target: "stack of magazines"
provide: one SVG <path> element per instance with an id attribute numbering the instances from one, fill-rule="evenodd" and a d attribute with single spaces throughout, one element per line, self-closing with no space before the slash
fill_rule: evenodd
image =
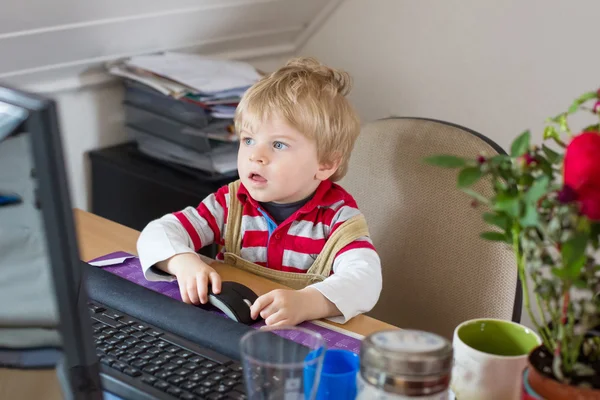
<path id="1" fill-rule="evenodd" d="M 198 55 L 182 53 L 162 53 L 134 57 L 107 65 L 108 72 L 124 79 L 125 90 L 124 105 L 127 132 L 136 141 L 141 152 L 154 158 L 217 174 L 230 174 L 236 171 L 238 139 L 233 129 L 233 116 L 241 97 L 249 87 L 261 78 L 261 74 L 247 63 L 209 58 Z"/>

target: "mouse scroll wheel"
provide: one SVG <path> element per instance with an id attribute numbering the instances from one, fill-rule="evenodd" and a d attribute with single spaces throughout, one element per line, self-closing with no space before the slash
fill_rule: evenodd
<path id="1" fill-rule="evenodd" d="M 251 307 L 252 306 L 252 302 L 251 301 L 247 299 L 243 299 L 243 301 L 249 306 L 247 307 Z"/>

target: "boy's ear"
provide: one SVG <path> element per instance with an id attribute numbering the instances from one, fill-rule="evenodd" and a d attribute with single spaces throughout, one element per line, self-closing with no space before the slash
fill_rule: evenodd
<path id="1" fill-rule="evenodd" d="M 315 175 L 315 179 L 322 181 L 324 181 L 328 179 L 336 172 L 340 165 L 341 161 L 341 157 L 334 157 L 332 161 L 324 162 L 319 165 L 319 169 Z"/>

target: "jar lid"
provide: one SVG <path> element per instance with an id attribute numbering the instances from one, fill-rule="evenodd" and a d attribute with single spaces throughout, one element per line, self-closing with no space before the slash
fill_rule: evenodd
<path id="1" fill-rule="evenodd" d="M 361 344 L 361 369 L 369 369 L 373 374 L 377 371 L 388 376 L 413 377 L 423 377 L 448 374 L 452 369 L 453 354 L 452 345 L 447 339 L 432 333 L 415 330 L 389 330 L 375 333 L 365 338 Z"/>

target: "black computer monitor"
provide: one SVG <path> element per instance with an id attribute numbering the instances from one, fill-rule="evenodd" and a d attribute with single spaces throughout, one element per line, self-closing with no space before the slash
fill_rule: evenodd
<path id="1" fill-rule="evenodd" d="M 0 85 L 0 146 L 15 140 L 28 140 L 31 152 L 18 157 L 31 157 L 32 171 L 12 171 L 13 175 L 27 176 L 33 182 L 32 193 L 16 194 L 12 198 L 10 192 L 3 193 L 2 176 L 0 171 L 0 195 L 4 196 L 5 201 L 1 211 L 8 216 L 11 211 L 10 206 L 20 205 L 32 213 L 40 213 L 46 240 L 47 258 L 51 266 L 56 308 L 58 314 L 60 335 L 62 339 L 63 361 L 60 366 L 64 396 L 73 399 L 102 399 L 98 362 L 92 339 L 92 329 L 87 307 L 87 295 L 83 284 L 85 271 L 81 266 L 65 169 L 56 106 L 53 100 Z"/>

